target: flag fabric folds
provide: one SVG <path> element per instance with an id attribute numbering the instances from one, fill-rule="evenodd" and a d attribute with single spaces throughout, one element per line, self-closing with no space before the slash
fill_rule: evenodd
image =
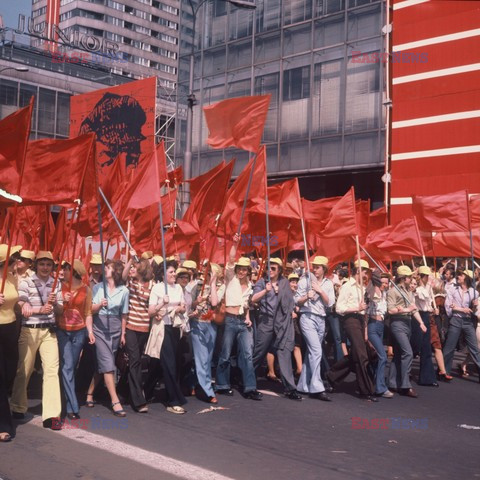
<path id="1" fill-rule="evenodd" d="M 204 107 L 204 111 L 209 133 L 207 144 L 213 148 L 218 149 L 222 149 L 230 147 L 235 147 L 255 153 L 259 148 L 268 111 L 271 95 L 249 96 L 229 99 Z"/>

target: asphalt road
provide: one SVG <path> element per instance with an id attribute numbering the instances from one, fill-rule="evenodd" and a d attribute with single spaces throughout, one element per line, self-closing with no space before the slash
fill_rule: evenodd
<path id="1" fill-rule="evenodd" d="M 199 414 L 208 405 L 195 398 L 189 398 L 186 415 L 174 415 L 167 412 L 161 403 L 150 404 L 150 413 L 145 415 L 135 413 L 128 407 L 127 420 L 120 420 L 113 416 L 106 406 L 98 404 L 92 409 L 82 408 L 83 428 L 66 428 L 59 432 L 42 429 L 39 416 L 28 415 L 26 421 L 18 424 L 16 438 L 11 443 L 0 445 L 0 480 L 60 479 L 137 480 L 185 478 L 197 480 L 254 479 L 340 479 L 467 479 L 480 478 L 480 386 L 477 375 L 467 380 L 456 378 L 449 384 L 442 383 L 439 388 L 414 386 L 419 394 L 418 400 L 397 396 L 374 403 L 359 399 L 354 395 L 354 378 L 350 376 L 330 403 L 308 398 L 299 403 L 280 396 L 265 395 L 261 403 L 243 399 L 237 391 L 233 397 L 220 397 L 220 405 L 226 409 Z M 39 400 L 32 400 L 30 412 L 39 414 Z M 264 389 L 273 385 L 260 380 L 259 388 Z M 386 428 L 357 428 L 366 425 Z"/>

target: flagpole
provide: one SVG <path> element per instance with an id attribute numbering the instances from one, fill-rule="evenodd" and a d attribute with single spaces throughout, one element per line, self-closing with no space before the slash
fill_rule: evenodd
<path id="1" fill-rule="evenodd" d="M 358 264 L 360 282 L 360 286 L 362 302 L 364 301 L 364 290 L 362 273 L 361 260 L 360 253 L 360 249 L 359 236 L 355 234 L 355 239 L 357 252 Z"/>
<path id="2" fill-rule="evenodd" d="M 468 191 L 466 191 L 467 208 L 468 218 L 469 233 L 470 239 L 470 244 L 471 258 L 472 266 L 473 282 L 473 286 L 474 290 L 476 289 L 475 274 L 474 275 L 475 269 L 474 251 L 473 242 L 473 235 L 471 222 L 471 218 L 470 203 Z M 467 263 L 467 268 L 468 266 L 468 261 Z"/>
<path id="3" fill-rule="evenodd" d="M 302 233 L 304 245 L 304 250 L 306 269 L 306 273 L 305 271 L 307 282 L 307 290 L 310 290 L 310 273 L 309 254 L 307 242 L 306 232 L 304 219 L 303 212 L 303 203 L 302 206 L 302 210 L 301 223 Z"/>
<path id="4" fill-rule="evenodd" d="M 98 187 L 98 190 L 113 218 L 128 246 L 132 251 L 134 249 L 133 248 L 127 236 L 114 212 L 105 195 L 101 188 L 102 187 Z M 138 261 L 138 257 L 133 257 Z"/>
<path id="5" fill-rule="evenodd" d="M 129 218 L 127 225 L 127 237 L 130 241 L 131 227 L 131 221 Z M 126 251 L 126 262 L 130 261 L 129 260 L 129 250 L 127 242 L 125 245 Z"/>
<path id="6" fill-rule="evenodd" d="M 365 248 L 360 245 L 359 246 L 361 249 L 375 265 L 378 269 L 382 271 L 382 273 L 387 273 L 375 260 L 367 251 Z M 406 297 L 399 287 L 389 278 L 389 280 L 392 285 L 398 292 L 408 304 L 411 304 L 410 300 Z"/>
<path id="7" fill-rule="evenodd" d="M 427 266 L 426 258 L 425 256 L 422 239 L 420 233 L 416 216 L 415 215 L 413 216 L 416 228 L 416 232 L 418 237 L 419 243 L 421 250 L 424 266 Z M 413 262 L 413 257 L 412 260 Z"/>
<path id="8" fill-rule="evenodd" d="M 270 265 L 270 257 L 271 253 L 270 248 L 270 240 L 269 217 L 269 210 L 268 195 L 267 172 L 265 167 L 264 181 L 265 195 L 265 203 L 266 221 L 266 225 L 267 257 L 266 262 L 267 260 L 267 274 L 268 282 L 271 282 Z M 253 171 L 253 165 L 252 170 L 249 180 L 250 183 Z M 245 197 L 248 198 L 248 195 Z M 247 191 L 248 193 L 248 188 Z M 244 206 L 245 208 L 245 203 Z"/>
<path id="9" fill-rule="evenodd" d="M 238 228 L 237 233 L 240 237 L 242 223 L 243 223 L 244 214 L 245 212 L 251 186 L 254 171 L 257 158 L 257 154 L 253 159 L 251 170 L 249 175 L 249 179 L 247 185 L 244 201 L 241 214 Z"/>
<path id="10" fill-rule="evenodd" d="M 103 233 L 102 218 L 100 201 L 97 202 L 97 207 L 99 227 L 99 234 L 100 250 L 102 266 L 102 282 L 104 291 L 105 299 L 109 300 L 108 299 L 108 293 L 106 284 L 105 267 L 105 256 L 103 240 Z M 98 189 L 101 192 L 100 186 Z"/>
<path id="11" fill-rule="evenodd" d="M 164 259 L 163 263 L 164 279 L 165 295 L 168 295 L 167 284 L 167 276 L 166 259 L 165 240 L 164 236 L 163 217 L 162 205 L 161 201 L 159 202 L 158 203 L 159 213 L 160 227 L 161 241 L 162 255 Z"/>

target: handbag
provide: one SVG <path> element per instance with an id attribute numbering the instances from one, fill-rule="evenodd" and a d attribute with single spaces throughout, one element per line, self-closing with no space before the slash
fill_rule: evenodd
<path id="1" fill-rule="evenodd" d="M 378 354 L 375 348 L 372 343 L 368 339 L 365 343 L 369 363 L 377 363 L 378 361 Z"/>
<path id="2" fill-rule="evenodd" d="M 115 361 L 115 365 L 121 374 L 125 374 L 127 372 L 129 365 L 129 359 L 128 354 L 125 347 L 123 346 L 118 349 L 116 354 Z"/>

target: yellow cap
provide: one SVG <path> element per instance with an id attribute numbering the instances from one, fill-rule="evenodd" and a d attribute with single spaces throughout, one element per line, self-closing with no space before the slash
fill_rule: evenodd
<path id="1" fill-rule="evenodd" d="M 191 260 L 185 260 L 182 265 L 183 268 L 193 269 L 196 270 L 197 268 L 197 264 L 195 261 Z"/>
<path id="2" fill-rule="evenodd" d="M 172 255 L 168 257 L 167 256 L 167 261 L 175 261 L 175 257 L 176 256 Z"/>
<path id="3" fill-rule="evenodd" d="M 365 269 L 369 269 L 370 268 L 368 262 L 366 260 L 362 259 L 361 258 L 360 263 L 361 268 Z M 358 260 L 357 259 L 354 263 L 354 265 L 357 269 L 359 266 Z"/>
<path id="4" fill-rule="evenodd" d="M 409 267 L 405 265 L 402 265 L 397 268 L 397 276 L 410 276 L 412 275 L 412 271 Z"/>
<path id="5" fill-rule="evenodd" d="M 313 259 L 312 264 L 313 265 L 320 265 L 328 267 L 328 258 L 324 256 L 317 256 Z"/>
<path id="6" fill-rule="evenodd" d="M 2 263 L 6 261 L 6 257 L 8 248 L 8 244 L 1 244 L 0 247 L 0 263 Z M 22 247 L 20 246 L 12 246 L 10 250 L 10 256 L 20 251 Z"/>
<path id="7" fill-rule="evenodd" d="M 146 251 L 142 253 L 141 258 L 149 260 L 149 259 L 153 258 L 153 252 L 151 251 Z"/>
<path id="8" fill-rule="evenodd" d="M 153 261 L 158 265 L 160 265 L 164 260 L 162 256 L 158 255 L 154 255 L 153 257 Z"/>
<path id="9" fill-rule="evenodd" d="M 281 267 L 283 267 L 283 263 L 281 259 L 277 257 L 274 257 L 270 258 L 270 263 L 273 263 L 279 265 Z"/>
<path id="10" fill-rule="evenodd" d="M 74 259 L 74 270 L 82 277 L 86 275 L 87 273 L 85 266 L 84 266 L 83 262 L 78 259 Z"/>
<path id="11" fill-rule="evenodd" d="M 210 265 L 212 272 L 213 273 L 218 277 L 220 277 L 222 275 L 223 271 L 222 267 L 219 265 L 215 263 L 210 263 Z"/>
<path id="12" fill-rule="evenodd" d="M 102 263 L 101 254 L 99 253 L 94 253 L 91 258 L 90 263 L 92 265 L 101 265 Z"/>
<path id="13" fill-rule="evenodd" d="M 249 258 L 245 257 L 240 257 L 238 261 L 235 264 L 235 266 L 244 267 L 251 267 L 251 262 Z"/>
<path id="14" fill-rule="evenodd" d="M 473 272 L 471 271 L 473 270 L 465 269 L 463 272 L 464 274 L 468 276 L 473 280 L 474 276 Z"/>
<path id="15" fill-rule="evenodd" d="M 289 276 L 288 274 L 288 279 L 289 281 L 294 280 L 299 280 L 299 276 L 297 274 L 293 273 L 292 272 Z"/>
<path id="16" fill-rule="evenodd" d="M 52 253 L 49 251 L 39 251 L 36 256 L 36 260 L 47 259 L 53 261 L 54 261 Z"/>
<path id="17" fill-rule="evenodd" d="M 189 276 L 192 274 L 186 268 L 180 267 L 181 268 L 177 268 L 176 273 L 177 277 L 178 276 L 182 274 L 187 274 Z"/>
<path id="18" fill-rule="evenodd" d="M 22 249 L 20 253 L 21 257 L 24 258 L 29 259 L 33 261 L 35 260 L 35 253 L 32 251 L 28 250 L 24 250 Z"/>
<path id="19" fill-rule="evenodd" d="M 418 273 L 421 275 L 430 275 L 432 274 L 431 269 L 427 266 L 420 266 L 418 269 Z"/>

